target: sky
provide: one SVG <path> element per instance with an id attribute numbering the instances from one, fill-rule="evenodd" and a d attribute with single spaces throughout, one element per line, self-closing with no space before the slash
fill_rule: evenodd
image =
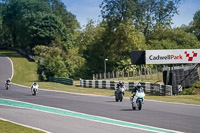
<path id="1" fill-rule="evenodd" d="M 100 18 L 101 11 L 100 13 L 101 9 L 99 7 L 103 0 L 62 0 L 63 4 L 64 3 L 67 8 L 67 10 L 74 14 L 81 25 L 82 26 L 86 25 L 89 19 L 92 19 L 96 21 L 101 21 L 101 16 Z M 179 15 L 175 15 L 172 19 L 173 24 L 172 27 L 178 27 L 182 25 L 183 24 L 188 25 L 193 19 L 193 17 L 196 11 L 200 10 L 200 0 L 181 0 L 181 4 L 180 4 L 178 9 L 179 13 Z"/>

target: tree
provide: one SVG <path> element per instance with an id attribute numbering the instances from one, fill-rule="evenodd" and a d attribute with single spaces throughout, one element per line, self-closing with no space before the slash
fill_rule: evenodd
<path id="1" fill-rule="evenodd" d="M 200 42 L 200 10 L 198 11 L 194 14 L 192 25 L 192 33 L 194 33 L 194 34 L 198 39 Z"/>
<path id="2" fill-rule="evenodd" d="M 130 59 L 130 54 L 132 50 L 140 50 L 144 48 L 145 48 L 145 40 L 143 34 L 138 32 L 137 31 L 132 25 L 121 23 L 119 25 L 114 31 L 109 31 L 109 28 L 106 27 L 109 26 L 104 23 L 103 25 L 102 23 L 95 27 L 93 26 L 89 26 L 91 27 L 86 29 L 88 29 L 87 34 L 90 30 L 91 36 L 87 36 L 88 40 L 90 37 L 90 40 L 88 41 L 86 38 L 86 42 L 89 42 L 85 51 L 84 54 L 85 59 L 86 57 L 86 61 L 90 77 L 92 73 L 95 73 L 104 72 L 104 59 L 108 58 L 107 66 L 107 70 L 110 71 L 117 70 L 121 70 L 125 68 L 127 66 L 131 64 Z M 122 62 L 126 62 L 127 63 L 122 63 Z"/>
<path id="3" fill-rule="evenodd" d="M 116 29 L 111 35 L 111 41 L 109 44 L 109 48 L 110 46 L 108 53 L 108 58 L 111 57 L 110 61 L 109 61 L 113 67 L 113 69 L 111 66 L 111 69 L 116 70 L 122 70 L 124 69 L 131 64 L 130 59 L 130 55 L 132 51 L 137 50 L 143 50 L 146 48 L 144 35 L 143 34 L 138 32 L 133 26 L 127 23 L 120 23 L 118 27 Z"/>
<path id="4" fill-rule="evenodd" d="M 136 29 L 143 32 L 146 40 L 148 44 L 148 41 L 151 37 L 151 32 L 153 31 L 154 27 L 158 25 L 163 27 L 170 26 L 173 15 L 178 13 L 177 9 L 180 3 L 180 0 L 144 0 L 146 1 L 140 0 L 138 6 L 136 15 L 136 19 L 134 21 L 135 26 L 136 24 Z"/>
<path id="5" fill-rule="evenodd" d="M 74 29 L 78 27 L 78 23 L 74 15 L 67 11 L 63 3 L 57 0 L 51 0 L 50 2 L 46 0 L 12 0 L 7 3 L 6 7 L 3 13 L 3 26 L 7 27 L 10 34 L 11 34 L 12 40 L 14 46 L 28 50 L 30 52 L 35 45 L 49 45 L 55 41 L 59 42 L 61 46 L 65 49 L 69 49 L 69 48 L 73 47 L 75 41 L 73 40 L 75 39 L 73 35 L 74 34 Z"/>
<path id="6" fill-rule="evenodd" d="M 48 80 L 49 77 L 68 77 L 70 73 L 69 72 L 64 61 L 63 57 L 61 57 L 62 55 L 62 50 L 60 48 L 56 47 L 51 47 L 40 45 L 39 45 L 34 48 L 33 49 L 34 53 L 36 56 L 38 60 L 38 69 L 39 73 L 43 73 L 41 72 L 43 71 Z"/>
<path id="7" fill-rule="evenodd" d="M 62 1 L 60 0 L 47 0 L 52 9 L 53 13 L 58 17 L 61 18 L 62 23 L 66 26 L 66 28 L 70 30 L 70 32 L 72 32 L 73 33 L 75 29 L 80 28 L 80 25 L 76 18 L 76 16 L 71 13 L 72 12 L 67 11 L 66 7 Z"/>
<path id="8" fill-rule="evenodd" d="M 160 28 L 153 31 L 155 32 L 152 33 L 154 37 L 152 40 L 149 40 L 150 46 L 149 48 L 152 49 L 185 49 L 198 48 L 200 47 L 200 43 L 194 35 L 186 32 L 182 28 L 178 28 L 172 29 L 168 28 L 164 29 Z"/>
<path id="9" fill-rule="evenodd" d="M 3 12 L 3 26 L 6 26 L 9 30 L 10 33 L 12 37 L 13 43 L 16 47 L 25 47 L 23 46 L 24 42 L 22 41 L 26 40 L 27 36 L 25 36 L 28 30 L 28 26 L 26 25 L 30 24 L 35 21 L 35 18 L 41 14 L 51 13 L 50 8 L 47 3 L 43 1 L 31 0 L 11 0 L 6 6 L 6 7 Z"/>
<path id="10" fill-rule="evenodd" d="M 135 11 L 137 4 L 136 0 L 103 0 L 103 1 L 100 6 L 101 10 L 101 15 L 104 20 L 108 22 L 109 26 L 112 30 L 113 29 L 119 25 L 119 23 L 124 22 L 131 21 L 133 20 L 135 15 Z"/>
<path id="11" fill-rule="evenodd" d="M 70 76 L 76 79 L 80 79 L 78 78 L 83 75 L 83 74 L 82 70 L 85 64 L 85 59 L 79 55 L 79 49 L 77 48 L 71 48 L 73 49 L 69 49 L 65 57 L 65 64 L 67 64 L 67 68 L 69 72 L 69 76 Z"/>
<path id="12" fill-rule="evenodd" d="M 67 34 L 64 29 L 64 28 L 62 24 L 58 19 L 57 17 L 53 15 L 48 14 L 46 15 L 37 16 L 33 22 L 29 24 L 27 24 L 27 33 L 26 38 L 28 39 L 27 42 L 29 45 L 30 49 L 31 49 L 36 45 L 40 44 L 41 45 L 47 45 L 47 46 L 51 44 L 51 42 L 55 40 L 57 36 L 61 36 L 59 37 L 63 39 L 67 36 L 64 35 Z"/>
<path id="13" fill-rule="evenodd" d="M 179 12 L 177 10 L 179 3 L 180 5 L 180 0 L 104 0 L 101 5 L 100 8 L 102 8 L 101 13 L 102 16 L 105 21 L 108 22 L 109 26 L 113 31 L 120 23 L 124 23 L 131 22 L 135 24 L 136 29 L 144 33 L 145 38 L 147 43 L 151 37 L 151 33 L 155 26 L 157 25 L 161 25 L 165 27 L 170 26 L 172 17 Z"/>

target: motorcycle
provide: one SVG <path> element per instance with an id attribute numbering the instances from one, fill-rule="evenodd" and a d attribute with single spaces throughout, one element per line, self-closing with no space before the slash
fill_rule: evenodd
<path id="1" fill-rule="evenodd" d="M 115 99 L 117 103 L 119 101 L 122 102 L 124 94 L 125 94 L 125 90 L 126 90 L 125 86 L 121 87 L 116 87 L 115 91 L 114 95 L 115 93 Z"/>
<path id="2" fill-rule="evenodd" d="M 133 95 L 130 99 L 130 101 L 132 105 L 132 109 L 135 110 L 137 107 L 139 111 L 140 110 L 142 109 L 142 105 L 144 101 L 145 94 L 143 88 L 140 88 L 140 89 L 136 91 L 134 98 L 133 99 Z"/>
<path id="3" fill-rule="evenodd" d="M 5 86 L 6 90 L 8 90 L 10 85 L 10 82 L 5 82 Z"/>
<path id="4" fill-rule="evenodd" d="M 38 85 L 33 85 L 31 89 L 32 95 L 36 95 L 38 91 Z"/>

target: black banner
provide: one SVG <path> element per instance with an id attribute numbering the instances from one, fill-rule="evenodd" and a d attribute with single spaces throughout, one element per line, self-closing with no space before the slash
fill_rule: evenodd
<path id="1" fill-rule="evenodd" d="M 145 64 L 145 51 L 132 51 L 131 54 L 131 59 L 132 65 L 138 65 Z"/>

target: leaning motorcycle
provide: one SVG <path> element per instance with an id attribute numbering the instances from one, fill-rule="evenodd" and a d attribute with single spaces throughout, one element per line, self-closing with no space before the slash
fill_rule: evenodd
<path id="1" fill-rule="evenodd" d="M 125 86 L 121 87 L 116 87 L 115 92 L 115 99 L 117 103 L 119 101 L 122 102 L 124 94 L 125 94 L 125 90 L 126 90 Z"/>
<path id="2" fill-rule="evenodd" d="M 144 98 L 145 94 L 143 88 L 140 88 L 140 89 L 136 91 L 134 98 L 132 98 L 131 96 L 130 101 L 132 105 L 132 109 L 135 110 L 136 109 L 141 110 L 142 109 L 142 105 L 144 101 Z"/>
<path id="3" fill-rule="evenodd" d="M 32 91 L 32 95 L 36 95 L 38 91 L 38 85 L 33 85 L 31 91 Z"/>
<path id="4" fill-rule="evenodd" d="M 7 91 L 10 85 L 10 83 L 6 82 L 5 83 L 5 87 Z"/>

